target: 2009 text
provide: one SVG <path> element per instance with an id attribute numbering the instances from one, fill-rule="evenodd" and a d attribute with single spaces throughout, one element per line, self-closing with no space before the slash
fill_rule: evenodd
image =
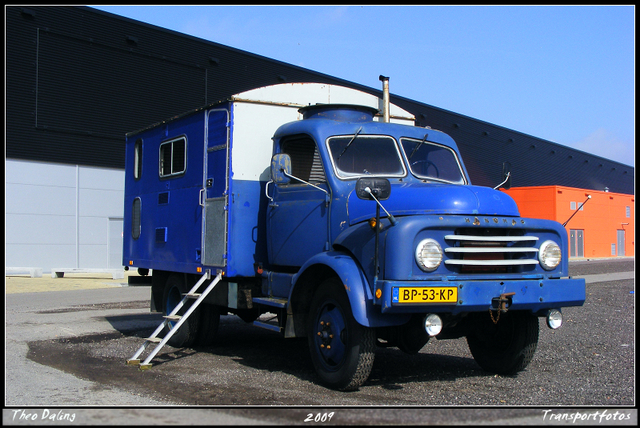
<path id="1" fill-rule="evenodd" d="M 311 413 L 307 414 L 307 416 L 304 420 L 304 422 L 329 422 L 332 418 L 333 417 L 335 412 L 332 412 L 328 413 L 319 413 L 315 414 Z"/>

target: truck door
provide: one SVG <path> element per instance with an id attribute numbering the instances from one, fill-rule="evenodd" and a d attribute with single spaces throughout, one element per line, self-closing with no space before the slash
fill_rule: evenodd
<path id="1" fill-rule="evenodd" d="M 227 211 L 225 207 L 227 206 L 228 170 L 228 110 L 208 110 L 205 131 L 204 175 L 203 188 L 200 193 L 201 203 L 203 210 L 202 245 L 202 264 L 221 267 L 226 266 L 226 251 Z"/>
<path id="2" fill-rule="evenodd" d="M 274 265 L 299 267 L 312 256 L 328 249 L 329 190 L 316 144 L 311 138 L 306 136 L 290 138 L 282 142 L 280 152 L 291 156 L 292 175 L 319 187 L 319 189 L 294 179 L 286 184 L 273 184 L 269 186 L 272 200 L 267 212 L 269 262 Z"/>

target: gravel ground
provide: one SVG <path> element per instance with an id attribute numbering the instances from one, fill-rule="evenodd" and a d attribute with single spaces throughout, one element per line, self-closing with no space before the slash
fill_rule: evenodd
<path id="1" fill-rule="evenodd" d="M 515 376 L 498 376 L 482 371 L 472 358 L 464 339 L 431 341 L 416 355 L 407 355 L 394 348 L 378 349 L 370 379 L 358 391 L 347 393 L 329 390 L 317 385 L 305 340 L 284 339 L 276 333 L 256 328 L 232 316 L 222 318 L 219 336 L 213 347 L 193 349 L 165 347 L 156 358 L 152 370 L 142 371 L 124 364 L 160 320 L 157 315 L 148 313 L 148 300 L 143 299 L 124 303 L 106 302 L 98 305 L 86 302 L 88 293 L 81 302 L 37 310 L 25 302 L 15 328 L 30 329 L 31 339 L 20 342 L 18 333 L 8 335 L 13 346 L 7 346 L 7 359 L 22 359 L 10 366 L 36 373 L 37 394 L 30 386 L 15 388 L 15 382 L 25 382 L 15 373 L 7 373 L 7 406 L 58 405 L 199 406 L 205 413 L 194 412 L 180 422 L 186 423 L 202 421 L 211 424 L 226 420 L 226 424 L 245 423 L 249 417 L 252 424 L 304 424 L 308 414 L 333 424 L 413 424 L 554 423 L 543 418 L 545 408 L 570 415 L 572 408 L 592 413 L 602 408 L 627 412 L 635 403 L 635 279 L 587 283 L 587 301 L 583 307 L 567 308 L 563 311 L 565 322 L 560 330 L 550 330 L 540 321 L 540 338 L 534 359 L 526 370 Z M 631 272 L 634 268 L 634 259 L 571 262 L 570 273 L 575 276 Z M 128 420 L 146 417 L 145 408 L 137 414 L 128 413 Z M 83 321 L 82 328 L 68 320 L 70 316 Z M 173 416 L 158 417 L 158 422 L 175 420 Z M 48 329 L 55 325 L 59 334 L 53 336 Z M 637 413 L 629 420 L 637 422 Z"/>

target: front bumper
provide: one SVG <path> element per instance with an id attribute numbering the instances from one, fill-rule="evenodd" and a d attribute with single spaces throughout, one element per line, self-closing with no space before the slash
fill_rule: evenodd
<path id="1" fill-rule="evenodd" d="M 530 310 L 536 313 L 550 309 L 583 305 L 586 298 L 586 285 L 584 279 L 576 279 L 566 278 L 564 279 L 455 281 L 397 281 L 379 280 L 375 285 L 374 296 L 374 304 L 381 306 L 381 313 L 423 313 L 428 312 L 457 314 L 462 313 L 484 311 L 488 309 L 496 309 L 495 302 L 501 295 L 512 293 L 509 309 L 514 310 Z M 456 303 L 400 303 L 398 297 L 398 290 L 404 290 L 408 288 L 414 288 L 421 293 L 423 289 L 436 288 L 440 293 L 443 289 L 456 288 L 457 298 Z"/>

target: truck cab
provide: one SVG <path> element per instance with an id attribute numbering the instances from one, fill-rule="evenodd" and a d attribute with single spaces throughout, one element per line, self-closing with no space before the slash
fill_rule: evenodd
<path id="1" fill-rule="evenodd" d="M 584 300 L 584 283 L 568 277 L 567 238 L 565 230 L 557 222 L 521 218 L 513 198 L 498 190 L 472 185 L 457 147 L 452 138 L 438 130 L 372 121 L 376 112 L 365 107 L 318 105 L 301 109 L 305 119 L 284 125 L 275 132 L 271 178 L 266 190 L 269 198 L 267 217 L 270 268 L 295 271 L 291 283 L 276 292 L 289 301 L 289 322 L 296 327 L 294 335 L 308 335 L 317 370 L 326 372 L 326 382 L 332 384 L 342 360 L 355 360 L 348 349 L 363 348 L 359 352 L 369 354 L 368 343 L 381 341 L 411 353 L 419 351 L 433 335 L 441 339 L 467 336 L 473 355 L 484 368 L 505 374 L 520 371 L 529 363 L 538 340 L 538 316 L 558 317 L 557 308 L 581 304 Z M 339 339 L 347 326 L 355 321 L 353 330 L 375 330 L 375 340 L 360 332 L 352 334 L 361 340 L 359 344 Z M 357 189 L 367 182 L 371 197 Z M 349 302 L 335 302 L 337 294 L 345 294 Z"/>

